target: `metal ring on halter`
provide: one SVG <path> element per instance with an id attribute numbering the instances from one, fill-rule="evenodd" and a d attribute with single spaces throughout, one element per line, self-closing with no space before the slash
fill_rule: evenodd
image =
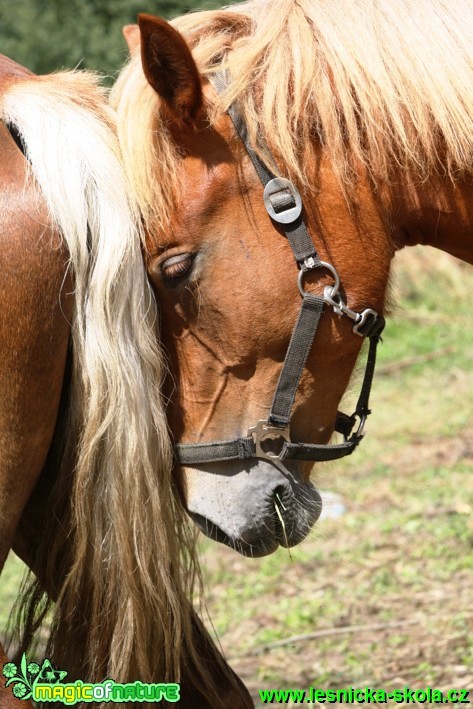
<path id="1" fill-rule="evenodd" d="M 300 269 L 298 276 L 298 284 L 299 292 L 303 298 L 306 292 L 303 286 L 303 279 L 305 274 L 317 267 L 323 267 L 330 271 L 333 276 L 335 281 L 334 285 L 329 287 L 332 289 L 332 296 L 337 294 L 339 290 L 340 284 L 340 279 L 337 271 L 333 265 L 327 262 L 321 261 L 312 268 L 305 267 Z"/>
<path id="2" fill-rule="evenodd" d="M 284 444 L 291 442 L 288 424 L 282 428 L 270 425 L 267 420 L 258 420 L 256 425 L 248 429 L 248 436 L 252 436 L 255 442 L 256 456 L 258 458 L 270 460 L 280 459 L 284 449 Z M 278 440 L 279 438 L 281 445 L 279 452 L 265 451 L 263 447 L 264 440 Z"/>
<path id="3" fill-rule="evenodd" d="M 363 435 L 364 428 L 367 420 L 367 418 L 369 411 L 368 412 L 368 413 L 357 414 L 355 412 L 354 416 L 357 416 L 359 419 L 359 423 L 357 429 L 352 436 L 353 436 L 357 438 L 361 438 Z"/>

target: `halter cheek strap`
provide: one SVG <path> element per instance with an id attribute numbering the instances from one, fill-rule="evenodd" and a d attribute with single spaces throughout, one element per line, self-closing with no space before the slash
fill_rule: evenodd
<path id="1" fill-rule="evenodd" d="M 375 368 L 377 347 L 385 322 L 383 316 L 369 308 L 359 312 L 351 310 L 344 301 L 340 292 L 340 278 L 334 266 L 320 259 L 302 217 L 302 199 L 296 187 L 288 180 L 274 176 L 261 161 L 250 145 L 246 126 L 236 107 L 233 105 L 227 110 L 237 132 L 245 147 L 264 188 L 263 197 L 268 216 L 284 230 L 299 269 L 298 284 L 302 299 L 299 315 L 294 327 L 267 420 L 261 420 L 248 430 L 248 436 L 229 440 L 194 444 L 177 444 L 175 448 L 177 463 L 187 466 L 236 459 L 261 458 L 270 460 L 276 465 L 287 459 L 307 460 L 319 462 L 338 459 L 352 453 L 362 439 L 366 418 L 370 414 L 369 397 Z M 336 445 L 293 443 L 290 438 L 290 418 L 299 382 L 313 343 L 325 303 L 339 315 L 349 317 L 353 322 L 353 334 L 369 338 L 370 342 L 363 383 L 355 411 L 351 416 L 338 411 L 334 430 L 344 435 L 344 442 Z M 317 269 L 329 270 L 334 279 L 334 284 L 325 288 L 323 296 L 312 295 L 304 289 L 304 274 Z M 216 91 L 221 94 L 227 86 L 224 75 L 217 74 L 211 79 Z M 353 431 L 358 420 L 358 427 Z"/>

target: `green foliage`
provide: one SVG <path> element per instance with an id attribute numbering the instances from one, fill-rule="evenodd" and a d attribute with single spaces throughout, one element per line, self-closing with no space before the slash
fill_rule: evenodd
<path id="1" fill-rule="evenodd" d="M 146 0 L 66 0 L 15 0 L 14 4 L 6 0 L 0 0 L 0 52 L 37 73 L 47 73 L 57 69 L 74 67 L 89 68 L 114 75 L 126 59 L 127 52 L 121 31 L 123 25 L 134 23 L 139 12 L 146 12 L 170 19 L 193 9 L 219 7 L 217 0 Z"/>

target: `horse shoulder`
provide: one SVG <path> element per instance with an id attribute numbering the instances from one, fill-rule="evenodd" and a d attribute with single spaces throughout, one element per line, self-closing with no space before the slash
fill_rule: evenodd
<path id="1" fill-rule="evenodd" d="M 33 181 L 27 174 L 27 163 L 5 126 L 0 123 L 0 223 L 1 227 L 0 252 L 0 385 L 2 393 L 0 404 L 0 569 L 7 556 L 18 521 L 43 466 L 54 431 L 67 353 L 71 307 L 66 292 L 71 290 L 66 274 L 67 255 L 59 235 L 51 225 L 45 203 Z"/>

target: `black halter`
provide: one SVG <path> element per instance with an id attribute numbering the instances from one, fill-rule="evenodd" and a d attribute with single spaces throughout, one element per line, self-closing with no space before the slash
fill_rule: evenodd
<path id="1" fill-rule="evenodd" d="M 302 298 L 301 308 L 291 338 L 267 420 L 259 420 L 248 432 L 246 437 L 194 444 L 179 444 L 175 446 L 177 462 L 185 466 L 236 459 L 260 458 L 269 460 L 278 466 L 286 459 L 317 461 L 335 460 L 352 453 L 362 439 L 366 418 L 370 413 L 369 398 L 375 366 L 377 345 L 386 321 L 371 308 L 356 313 L 346 305 L 340 292 L 340 279 L 334 266 L 320 260 L 302 217 L 302 201 L 298 190 L 289 180 L 275 177 L 261 161 L 250 145 L 245 124 L 236 107 L 232 105 L 228 112 L 264 187 L 263 199 L 270 218 L 281 226 L 291 246 L 299 270 L 298 285 Z M 368 355 L 363 382 L 355 411 L 351 416 L 337 411 L 335 430 L 343 435 L 345 442 L 335 445 L 292 443 L 290 437 L 290 419 L 297 388 L 315 336 L 324 304 L 328 305 L 339 315 L 343 315 L 353 320 L 353 333 L 370 339 Z M 316 269 L 328 269 L 334 278 L 334 285 L 325 287 L 323 296 L 312 295 L 303 288 L 305 274 Z M 213 75 L 212 83 L 219 94 L 227 88 L 224 75 Z"/>

